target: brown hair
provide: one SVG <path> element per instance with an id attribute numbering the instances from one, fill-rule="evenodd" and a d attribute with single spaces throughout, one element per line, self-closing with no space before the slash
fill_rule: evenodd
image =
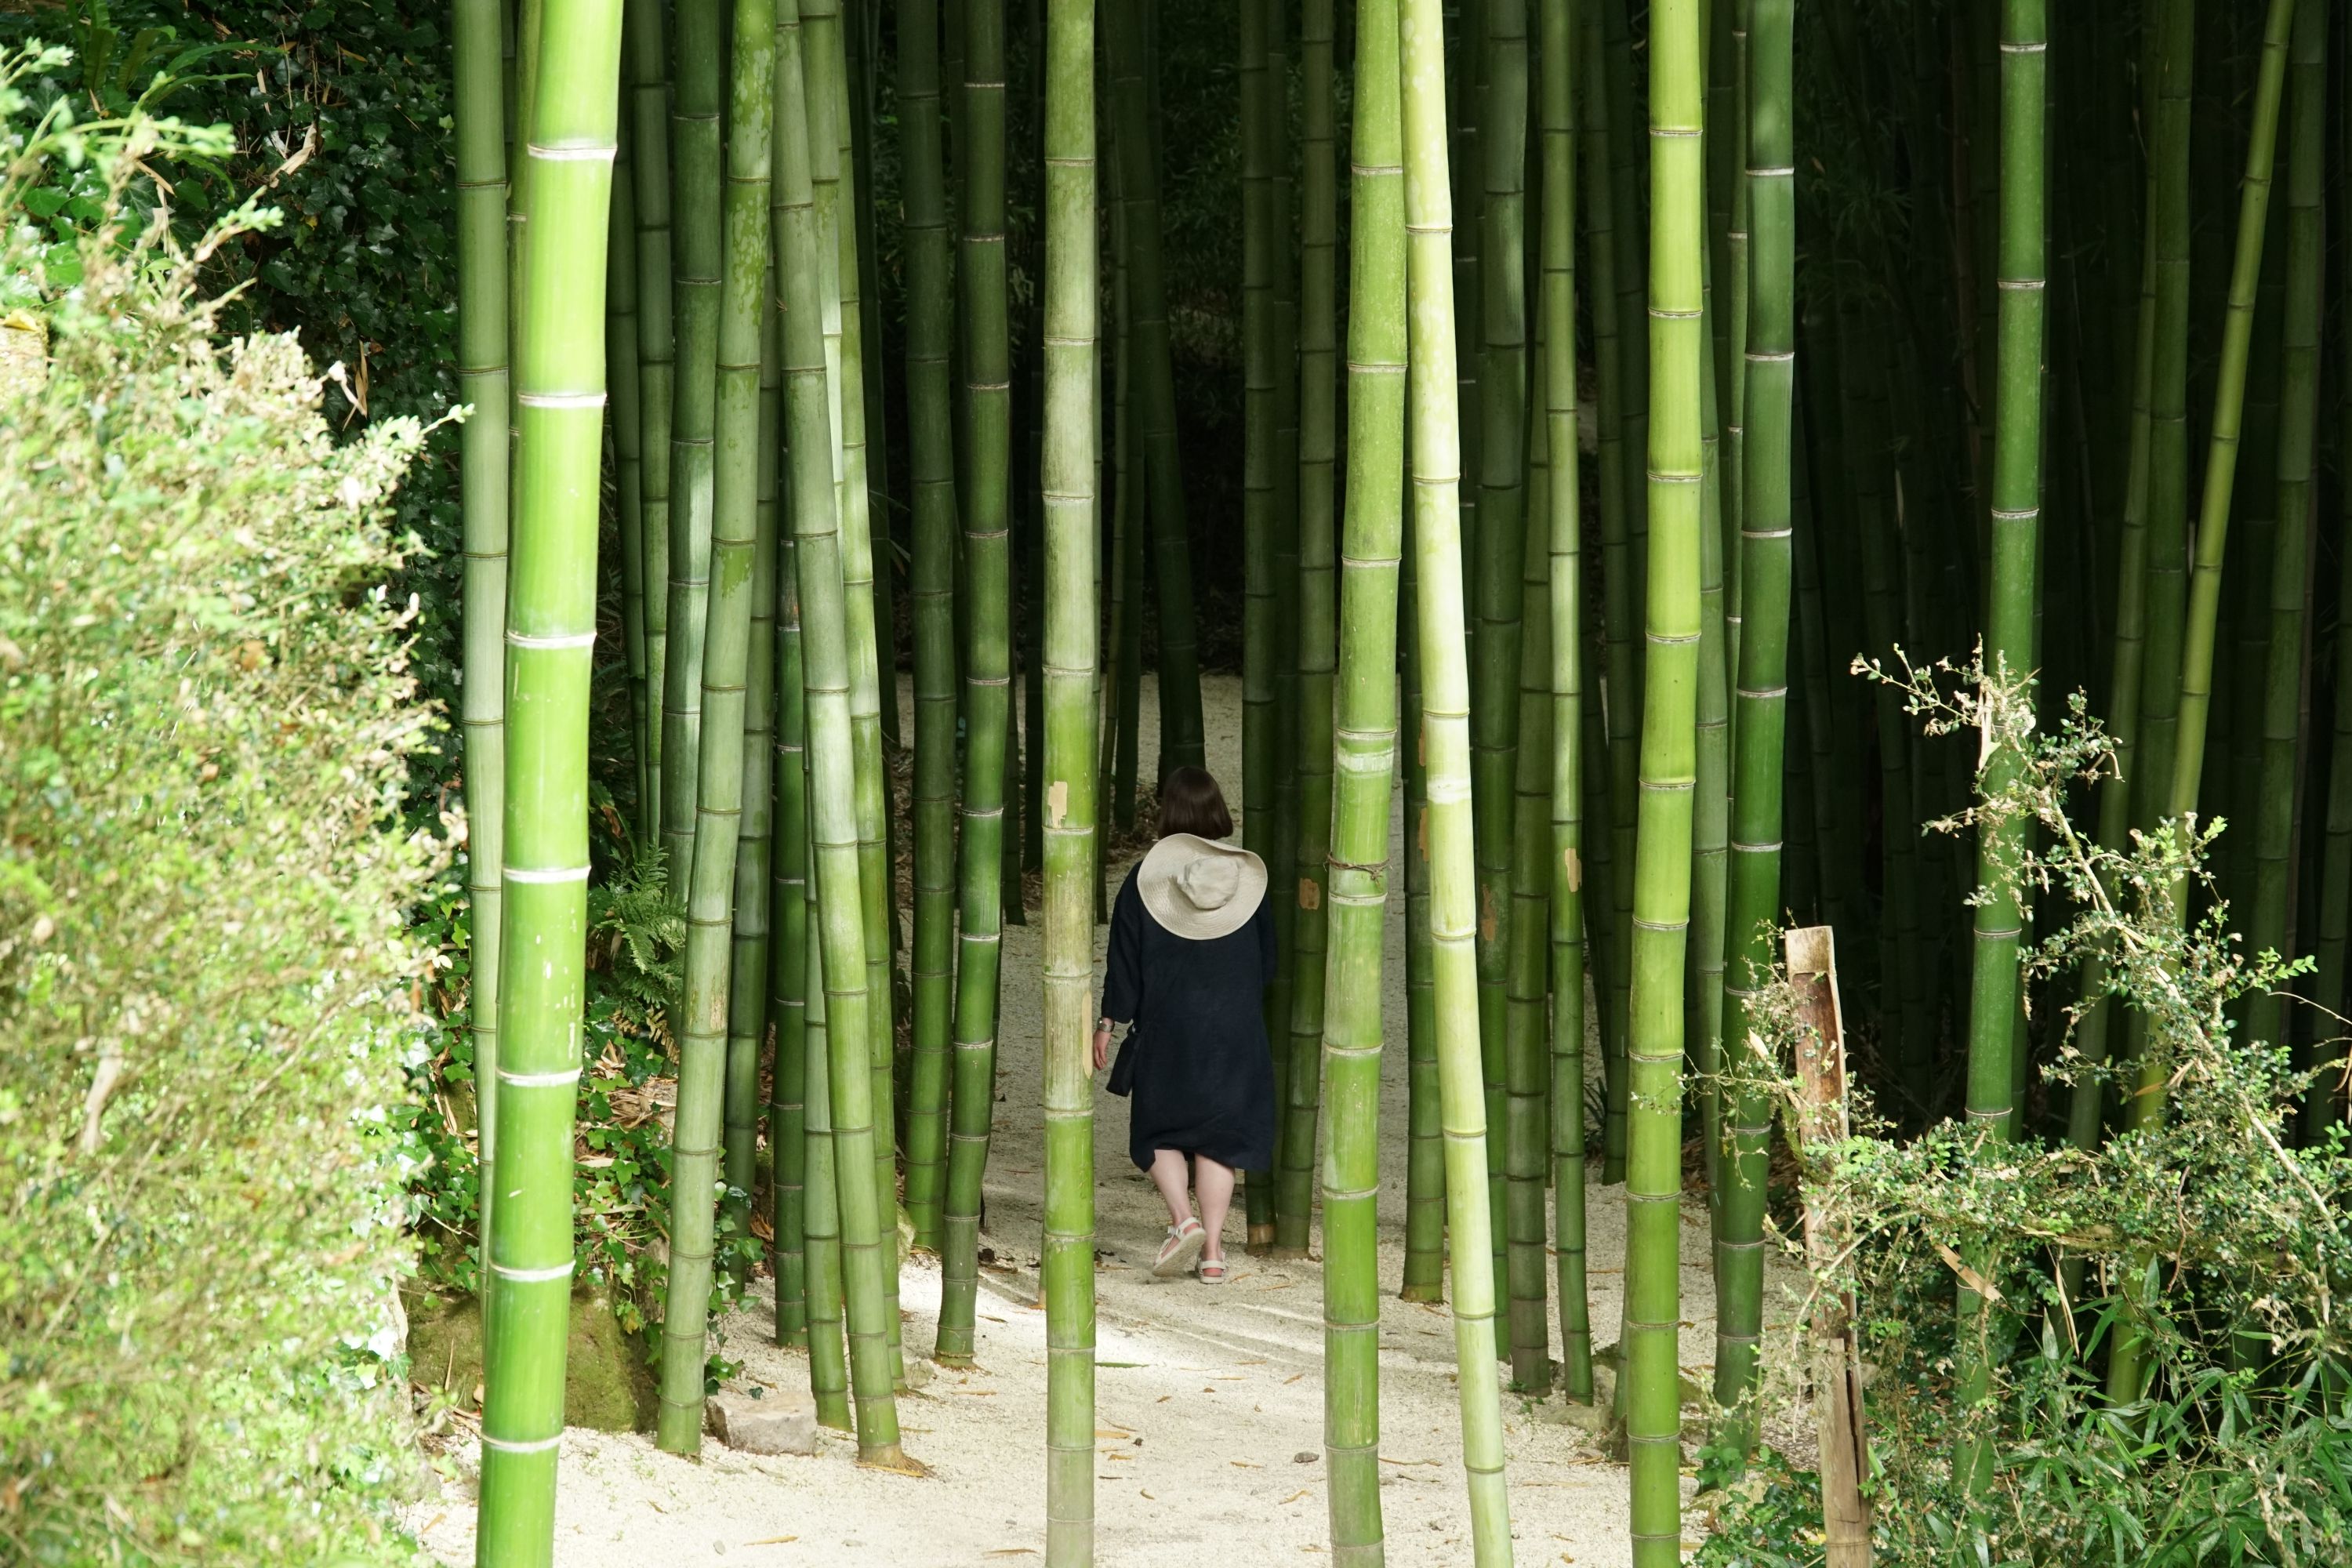
<path id="1" fill-rule="evenodd" d="M 1234 832 L 1234 822 L 1215 778 L 1204 768 L 1187 765 L 1175 768 L 1160 784 L 1157 830 L 1160 837 L 1184 833 L 1210 839 L 1226 838 Z"/>

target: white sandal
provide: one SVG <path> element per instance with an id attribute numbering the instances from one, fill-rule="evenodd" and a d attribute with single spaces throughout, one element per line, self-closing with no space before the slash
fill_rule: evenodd
<path id="1" fill-rule="evenodd" d="M 1189 1219 L 1168 1227 L 1166 1238 L 1159 1251 L 1152 1272 L 1158 1278 L 1171 1278 L 1187 1272 L 1200 1255 L 1207 1239 L 1205 1231 L 1197 1219 Z"/>
<path id="2" fill-rule="evenodd" d="M 1198 1277 L 1202 1284 L 1220 1285 L 1226 1283 L 1230 1276 L 1226 1259 L 1202 1258 L 1197 1265 Z"/>

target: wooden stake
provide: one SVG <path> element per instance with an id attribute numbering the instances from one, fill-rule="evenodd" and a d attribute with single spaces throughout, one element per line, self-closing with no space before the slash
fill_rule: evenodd
<path id="1" fill-rule="evenodd" d="M 1867 1468 L 1861 1368 L 1851 1325 L 1855 1306 L 1850 1294 L 1842 1291 L 1818 1297 L 1812 1318 L 1822 1484 L 1826 1540 L 1826 1568 L 1867 1568 L 1872 1560 L 1869 1514 L 1859 1486 Z M 1798 995 L 1798 1017 L 1810 1027 L 1797 1052 L 1797 1068 L 1803 1093 L 1800 1136 L 1803 1142 L 1827 1142 L 1845 1138 L 1848 1129 L 1842 1013 L 1837 985 L 1832 927 L 1792 929 L 1784 939 L 1789 978 Z M 1802 1227 L 1809 1262 L 1820 1271 L 1843 1249 L 1843 1226 L 1837 1217 L 1806 1202 Z"/>

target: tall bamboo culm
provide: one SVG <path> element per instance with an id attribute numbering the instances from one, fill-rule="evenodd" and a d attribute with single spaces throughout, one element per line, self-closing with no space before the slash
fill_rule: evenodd
<path id="1" fill-rule="evenodd" d="M 1339 656 L 1335 573 L 1336 209 L 1332 0 L 1305 0 L 1302 8 L 1301 266 L 1299 297 L 1299 418 L 1297 482 L 1297 718 L 1296 757 L 1298 795 L 1293 944 L 1296 963 L 1291 997 L 1286 1108 L 1282 1121 L 1281 1190 L 1277 1206 L 1276 1251 L 1305 1253 L 1310 1236 L 1327 999 L 1328 889 L 1333 814 L 1334 674 Z"/>
<path id="2" fill-rule="evenodd" d="M 866 936 L 869 1080 L 875 1128 L 873 1174 L 881 1218 L 886 1330 L 894 1384 L 904 1384 L 898 1300 L 898 1201 L 891 958 L 897 937 L 891 870 L 888 785 L 884 762 L 877 606 L 866 426 L 869 401 L 861 298 L 857 192 L 847 45 L 839 0 L 803 0 L 803 53 L 814 207 L 825 256 L 824 312 L 832 388 L 848 659 L 861 903 Z"/>
<path id="3" fill-rule="evenodd" d="M 744 711 L 756 553 L 761 338 L 769 252 L 769 192 L 775 31 L 771 0 L 736 0 L 723 235 L 722 284 L 718 316 L 711 542 L 712 589 L 705 616 L 695 829 L 688 885 L 688 920 L 677 1102 L 672 1134 L 670 1257 L 664 1324 L 658 1444 L 669 1453 L 698 1453 L 704 1417 L 705 1342 L 715 1243 L 714 1189 L 722 1185 L 720 1160 L 724 1100 L 733 1087 L 739 1105 L 756 1089 L 756 1066 L 747 1085 L 730 1084 L 729 1004 L 739 827 L 742 813 Z M 741 1161 L 749 1181 L 750 1149 Z"/>
<path id="4" fill-rule="evenodd" d="M 1476 468 L 1475 526 L 1469 529 L 1474 825 L 1478 868 L 1477 939 L 1480 1026 L 1486 1098 L 1490 1213 L 1507 1216 L 1509 1121 L 1506 1080 L 1516 755 L 1519 711 L 1521 578 L 1525 555 L 1525 424 L 1527 402 L 1524 200 L 1527 141 L 1527 0 L 1480 0 L 1484 38 L 1465 45 L 1479 51 L 1481 89 L 1475 101 L 1482 199 L 1475 216 L 1478 327 L 1477 408 L 1469 420 L 1465 463 Z M 1496 1297 L 1509 1300 L 1505 1224 L 1494 1233 Z"/>
<path id="5" fill-rule="evenodd" d="M 1678 1340 L 1681 1106 L 1699 644 L 1703 445 L 1698 416 L 1705 346 L 1702 288 L 1705 202 L 1701 127 L 1702 58 L 1698 0 L 1660 0 L 1653 8 L 1649 46 L 1651 209 L 1649 311 L 1648 529 L 1641 784 L 1635 862 L 1629 1085 L 1623 1405 L 1631 1456 L 1632 1534 L 1634 1568 L 1665 1568 L 1681 1561 Z"/>
<path id="6" fill-rule="evenodd" d="M 1485 1085 L 1478 1035 L 1475 864 L 1470 808 L 1469 681 L 1464 634 L 1459 421 L 1443 20 L 1438 0 L 1400 0 L 1400 40 L 1409 302 L 1409 399 L 1417 623 L 1423 679 L 1423 742 L 1428 772 L 1433 985 L 1442 1103 L 1447 1151 L 1446 1195 L 1459 1398 L 1475 1564 L 1499 1568 L 1512 1560 L 1496 1352 L 1494 1275 L 1487 1174 Z"/>
<path id="7" fill-rule="evenodd" d="M 784 370 L 795 565 L 799 579 L 815 921 L 823 962 L 809 973 L 812 1005 L 821 985 L 825 1006 L 832 1168 L 860 1463 L 904 1470 L 885 1316 L 890 1310 L 880 1195 L 873 1177 L 875 1142 L 864 902 L 861 885 L 850 705 L 849 645 L 824 341 L 822 239 L 810 178 L 811 119 L 805 89 L 810 45 L 795 0 L 779 4 L 776 178 L 782 184 Z"/>
<path id="8" fill-rule="evenodd" d="M 2286 108 L 2289 112 L 2281 390 L 2275 463 L 2278 516 L 2273 538 L 2267 623 L 2261 784 L 2253 821 L 2257 870 L 2247 934 L 2250 952 L 2291 953 L 2297 946 L 2294 912 L 2305 756 L 2300 737 L 2310 658 L 2307 619 L 2312 587 L 2316 490 L 2314 481 L 2326 247 L 2322 205 L 2325 172 L 2328 6 L 2321 0 L 2298 5 L 2291 42 Z M 2284 1045 L 2291 1030 L 2309 1031 L 2281 995 L 2258 992 L 2245 999 L 2248 1037 Z M 2323 1089 L 2307 1097 L 2306 1139 L 2319 1134 L 2329 1096 Z"/>
<path id="9" fill-rule="evenodd" d="M 918 1246 L 940 1250 L 940 1207 L 945 1172 L 955 911 L 956 659 L 953 604 L 956 507 L 950 351 L 954 326 L 953 272 L 947 217 L 940 100 L 938 0 L 910 0 L 899 13 L 899 120 L 903 150 L 907 287 L 907 387 L 912 498 L 910 567 L 916 694 L 913 804 L 912 1047 L 907 1124 L 907 1200 Z"/>
<path id="10" fill-rule="evenodd" d="M 728 1028 L 728 1076 L 724 1166 L 731 1215 L 748 1228 L 758 1160 L 763 1054 L 770 1024 L 774 837 L 775 647 L 777 631 L 778 490 L 782 454 L 780 314 L 776 307 L 772 216 L 763 216 L 761 237 L 769 253 L 761 285 L 756 448 L 755 530 L 745 676 L 740 823 L 736 860 Z M 772 26 L 766 52 L 772 61 Z"/>
<path id="11" fill-rule="evenodd" d="M 2221 591 L 2246 385 L 2246 367 L 2263 251 L 2278 123 L 2295 0 L 2269 0 L 2251 124 L 2201 500 L 2195 534 L 2195 553 L 2176 673 L 2177 721 L 2164 816 L 2177 822 L 2197 809 L 2201 784 Z M 2175 1064 L 2150 1041 L 2144 1041 L 2127 1119 L 2135 1129 L 2160 1124 L 2166 1113 L 2167 1083 Z M 2147 1337 L 2129 1315 L 2118 1330 L 2108 1370 L 2107 1392 L 2112 1400 L 2135 1401 L 2144 1393 L 2147 1368 Z M 2189 888 L 2181 877 L 2171 889 L 2170 915 L 2183 921 Z M 2126 1270 L 2126 1313 L 2135 1315 L 2143 1309 L 2135 1299 L 2140 1270 L 2137 1265 Z"/>
<path id="12" fill-rule="evenodd" d="M 674 899 L 690 878 L 698 798 L 699 725 L 703 647 L 709 594 L 719 314 L 723 263 L 720 124 L 723 46 L 719 0 L 679 0 L 674 10 L 674 70 L 669 101 L 676 224 L 673 235 L 675 348 L 669 485 L 667 638 L 663 725 L 662 837 Z"/>
<path id="13" fill-rule="evenodd" d="M 1045 77 L 1045 247 L 1042 500 L 1045 509 L 1043 828 L 1045 857 L 1045 1232 L 1039 1279 L 1047 1315 L 1047 1562 L 1051 1568 L 1084 1568 L 1094 1562 L 1095 1403 L 1095 1150 L 1091 1062 L 1095 889 L 1097 557 L 1098 543 L 1095 488 L 1098 431 L 1097 196 L 1093 0 L 1047 0 Z"/>
<path id="14" fill-rule="evenodd" d="M 1375 1568 L 1384 1561 L 1378 1450 L 1380 1292 L 1377 1240 L 1384 929 L 1392 864 L 1389 824 L 1396 758 L 1398 586 L 1402 523 L 1406 305 L 1396 0 L 1357 0 L 1353 100 L 1346 520 L 1339 585 L 1339 643 L 1324 1023 L 1320 1049 L 1326 1127 L 1321 1177 L 1324 1269 L 1324 1440 L 1329 1540 L 1334 1568 Z M 1310 79 L 1320 16 L 1310 2 L 1307 26 Z"/>
<path id="15" fill-rule="evenodd" d="M 1004 764 L 1010 718 L 1010 362 L 1004 223 L 1005 192 L 1003 0 L 966 0 L 961 214 L 964 226 L 958 278 L 966 415 L 962 497 L 964 618 L 963 707 L 966 740 L 960 849 L 961 921 L 954 1008 L 952 1118 L 943 1217 L 942 1302 L 934 1356 L 945 1364 L 970 1364 L 973 1354 L 979 1216 L 993 1100 L 1001 958 Z"/>
<path id="16" fill-rule="evenodd" d="M 1550 841 L 1548 863 L 1550 1016 L 1549 1143 L 1553 1197 L 1553 1250 L 1562 1345 L 1561 1374 L 1567 1397 L 1590 1404 L 1594 1394 L 1586 1256 L 1584 1084 L 1586 1030 L 1584 801 L 1584 574 L 1575 331 L 1577 40 L 1570 0 L 1539 0 L 1538 26 L 1540 154 L 1538 342 L 1544 397 L 1539 429 L 1548 473 L 1544 508 L 1538 519 L 1549 550 L 1549 745 L 1548 752 Z"/>
<path id="17" fill-rule="evenodd" d="M 525 329 L 515 363 L 514 388 L 519 437 L 504 662 L 508 731 L 502 902 L 509 942 L 502 950 L 493 1188 L 500 1200 L 486 1276 L 488 1325 L 478 1538 L 480 1561 L 537 1568 L 551 1563 L 558 1447 L 561 1444 L 572 1261 L 572 1163 L 586 947 L 587 735 L 594 631 L 604 368 L 601 333 Z M 621 20 L 618 0 L 549 0 L 540 68 L 527 122 L 530 212 L 541 242 L 526 250 L 521 320 L 549 324 L 596 320 L 604 296 L 607 213 L 615 140 Z"/>
<path id="18" fill-rule="evenodd" d="M 1983 655 L 1988 675 L 1999 683 L 2032 680 L 2039 584 L 2043 373 L 2045 23 L 2043 0 L 2004 0 L 2001 17 L 1999 277 L 1990 510 L 1990 593 Z M 2013 1133 L 2015 1054 L 2021 1010 L 2019 858 L 2025 846 L 2025 821 L 1995 814 L 1979 826 L 1969 1020 L 1967 1118 L 1979 1138 L 1978 1159 L 1990 1162 Z M 1991 1373 L 1980 1349 L 1990 1336 L 1978 1321 L 1990 1308 L 1985 1296 L 1963 1285 L 1960 1295 L 1959 1394 L 1970 1404 L 1988 1397 Z M 2022 764 L 2017 747 L 1995 744 L 1980 764 L 1979 794 L 1997 796 L 2012 785 Z M 1990 1447 L 1973 1442 L 1955 1459 L 1964 1486 L 1981 1488 L 1990 1479 Z M 1979 1273 L 1989 1278 L 1997 1267 L 1989 1255 L 1976 1259 Z"/>
<path id="19" fill-rule="evenodd" d="M 624 659 L 635 799 L 640 809 L 651 795 L 649 722 L 646 660 L 642 486 L 641 410 L 637 285 L 633 258 L 635 241 L 631 136 L 625 118 L 616 121 L 619 140 L 608 220 L 606 320 L 610 431 L 625 649 Z"/>
<path id="20" fill-rule="evenodd" d="M 772 1032 L 769 1132 L 776 1336 L 779 1344 L 806 1343 L 809 1338 L 809 1283 L 805 1237 L 809 1104 L 806 1014 L 808 990 L 807 812 L 799 596 L 789 533 L 781 517 L 775 575 L 773 835 L 769 1016 Z M 778 311 L 778 371 L 781 403 L 782 320 Z M 781 265 L 781 234 L 771 237 Z"/>
<path id="21" fill-rule="evenodd" d="M 464 679 L 461 695 L 467 828 L 467 889 L 473 968 L 469 1014 L 478 1099 L 480 1167 L 489 1171 L 495 1160 L 505 731 L 504 663 L 511 452 L 510 444 L 508 210 L 500 6 L 493 0 L 463 0 L 455 10 L 454 95 L 457 110 L 459 395 L 475 410 L 461 430 L 460 466 L 463 542 Z M 486 1262 L 494 1184 L 482 1184 L 482 1261 Z"/>
<path id="22" fill-rule="evenodd" d="M 648 707 L 646 740 L 646 793 L 639 804 L 639 837 L 644 845 L 660 844 L 664 694 L 667 681 L 672 406 L 675 377 L 669 136 L 666 46 L 660 0 L 625 0 L 625 30 L 627 83 L 624 110 L 627 120 L 635 232 L 633 254 L 614 263 L 635 268 L 637 281 L 639 479 L 646 682 Z"/>
<path id="23" fill-rule="evenodd" d="M 1746 57 L 1748 66 L 1748 213 L 1745 407 L 1740 474 L 1726 476 L 1742 490 L 1740 560 L 1742 618 L 1734 741 L 1733 798 L 1725 940 L 1723 1034 L 1726 1061 L 1751 1071 L 1748 1005 L 1770 979 L 1780 912 L 1784 763 L 1794 510 L 1790 505 L 1796 339 L 1792 46 L 1794 0 L 1750 0 Z M 1729 1154 L 1721 1166 L 1722 1217 L 1716 1255 L 1718 1320 L 1714 1397 L 1732 1415 L 1727 1434 L 1744 1450 L 1755 1441 L 1752 1400 L 1762 1321 L 1763 1236 L 1771 1108 L 1760 1090 L 1747 1088 L 1726 1106 Z"/>

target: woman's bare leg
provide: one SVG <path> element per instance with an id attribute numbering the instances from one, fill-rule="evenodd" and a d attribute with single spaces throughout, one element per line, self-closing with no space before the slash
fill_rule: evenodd
<path id="1" fill-rule="evenodd" d="M 1168 1207 L 1172 1224 L 1180 1226 L 1193 1216 L 1188 1195 L 1188 1173 L 1185 1157 L 1180 1151 L 1162 1148 L 1155 1151 L 1150 1174 Z M 1228 1198 L 1231 1185 L 1229 1177 L 1227 1186 Z"/>
<path id="2" fill-rule="evenodd" d="M 1236 1174 L 1234 1169 L 1203 1156 L 1195 1156 L 1193 1177 L 1200 1203 L 1202 1220 L 1208 1237 L 1202 1252 L 1205 1259 L 1214 1261 L 1223 1259 L 1222 1231 L 1235 1187 Z"/>

